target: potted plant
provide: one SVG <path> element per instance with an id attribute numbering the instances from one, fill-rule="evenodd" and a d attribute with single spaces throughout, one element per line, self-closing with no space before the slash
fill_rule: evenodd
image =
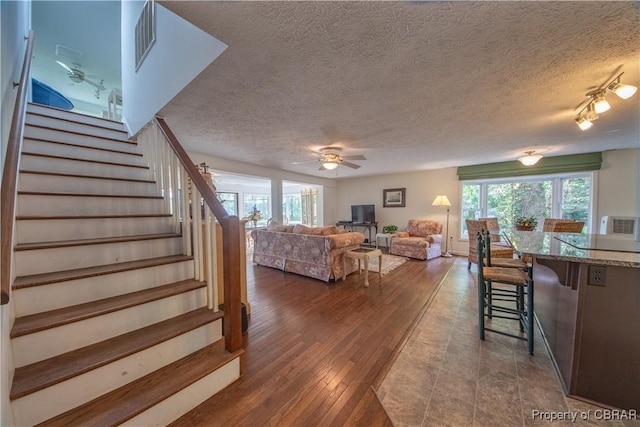
<path id="1" fill-rule="evenodd" d="M 399 228 L 395 225 L 387 225 L 382 228 L 382 233 L 387 234 L 395 234 L 398 229 Z"/>
<path id="2" fill-rule="evenodd" d="M 516 230 L 526 231 L 530 231 L 534 230 L 537 225 L 537 219 L 533 216 L 521 216 L 516 218 L 515 222 L 515 226 Z"/>

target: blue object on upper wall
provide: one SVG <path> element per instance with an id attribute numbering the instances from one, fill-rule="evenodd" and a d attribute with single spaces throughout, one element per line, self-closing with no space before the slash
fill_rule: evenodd
<path id="1" fill-rule="evenodd" d="M 54 89 L 44 83 L 41 82 L 34 78 L 32 78 L 32 101 L 37 104 L 46 105 L 66 110 L 70 110 L 74 108 L 73 103 L 63 95 Z"/>

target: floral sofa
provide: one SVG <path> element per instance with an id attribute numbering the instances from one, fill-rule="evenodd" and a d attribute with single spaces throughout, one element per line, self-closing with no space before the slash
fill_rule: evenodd
<path id="1" fill-rule="evenodd" d="M 424 260 L 442 256 L 442 250 L 441 245 L 443 237 L 441 234 L 443 225 L 435 221 L 423 219 L 409 219 L 406 231 L 400 231 L 391 236 L 389 250 L 390 254 L 404 256 Z"/>
<path id="2" fill-rule="evenodd" d="M 252 230 L 251 234 L 254 241 L 253 263 L 280 269 L 284 271 L 296 273 L 325 281 L 336 280 L 343 276 L 343 255 L 346 251 L 358 248 L 365 238 L 363 233 L 340 230 L 335 226 L 311 228 L 301 225 L 290 226 L 274 225 L 265 230 Z M 357 259 L 347 259 L 346 265 L 347 275 L 358 270 Z"/>

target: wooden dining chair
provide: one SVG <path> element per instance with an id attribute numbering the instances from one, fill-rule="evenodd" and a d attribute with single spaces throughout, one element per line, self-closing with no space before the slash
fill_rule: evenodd
<path id="1" fill-rule="evenodd" d="M 584 227 L 584 221 L 575 221 L 573 222 L 562 222 L 556 223 L 552 231 L 554 232 L 571 233 L 581 233 Z"/>
<path id="2" fill-rule="evenodd" d="M 557 225 L 557 224 L 566 223 L 571 223 L 576 221 L 573 219 L 551 218 L 545 218 L 543 224 L 542 232 L 554 232 Z"/>
<path id="3" fill-rule="evenodd" d="M 468 269 L 470 269 L 472 263 L 478 263 L 477 246 L 477 237 L 478 233 L 487 230 L 487 222 L 483 220 L 473 220 L 467 219 L 466 222 L 469 239 Z M 491 257 L 496 258 L 505 258 L 512 259 L 514 255 L 514 250 L 509 246 L 503 246 L 493 241 L 490 246 L 491 252 Z"/>

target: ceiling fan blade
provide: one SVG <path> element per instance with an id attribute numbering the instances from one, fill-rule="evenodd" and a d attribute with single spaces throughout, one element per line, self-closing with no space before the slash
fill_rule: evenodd
<path id="1" fill-rule="evenodd" d="M 306 163 L 319 161 L 319 159 L 313 159 L 311 160 L 307 160 L 294 162 L 291 164 L 301 164 Z"/>
<path id="2" fill-rule="evenodd" d="M 365 156 L 363 155 L 350 155 L 348 156 L 341 156 L 342 159 L 351 160 L 367 160 Z"/>
<path id="3" fill-rule="evenodd" d="M 60 61 L 56 61 L 56 63 L 60 65 L 62 67 L 69 73 L 73 74 L 73 70 L 65 64 L 64 63 Z"/>
<path id="4" fill-rule="evenodd" d="M 323 164 L 322 163 L 318 170 L 322 171 L 327 170 L 329 170 L 325 168 Z"/>
<path id="5" fill-rule="evenodd" d="M 352 163 L 343 161 L 339 164 L 345 166 L 355 169 L 361 168 L 360 167 L 362 166 Z"/>

